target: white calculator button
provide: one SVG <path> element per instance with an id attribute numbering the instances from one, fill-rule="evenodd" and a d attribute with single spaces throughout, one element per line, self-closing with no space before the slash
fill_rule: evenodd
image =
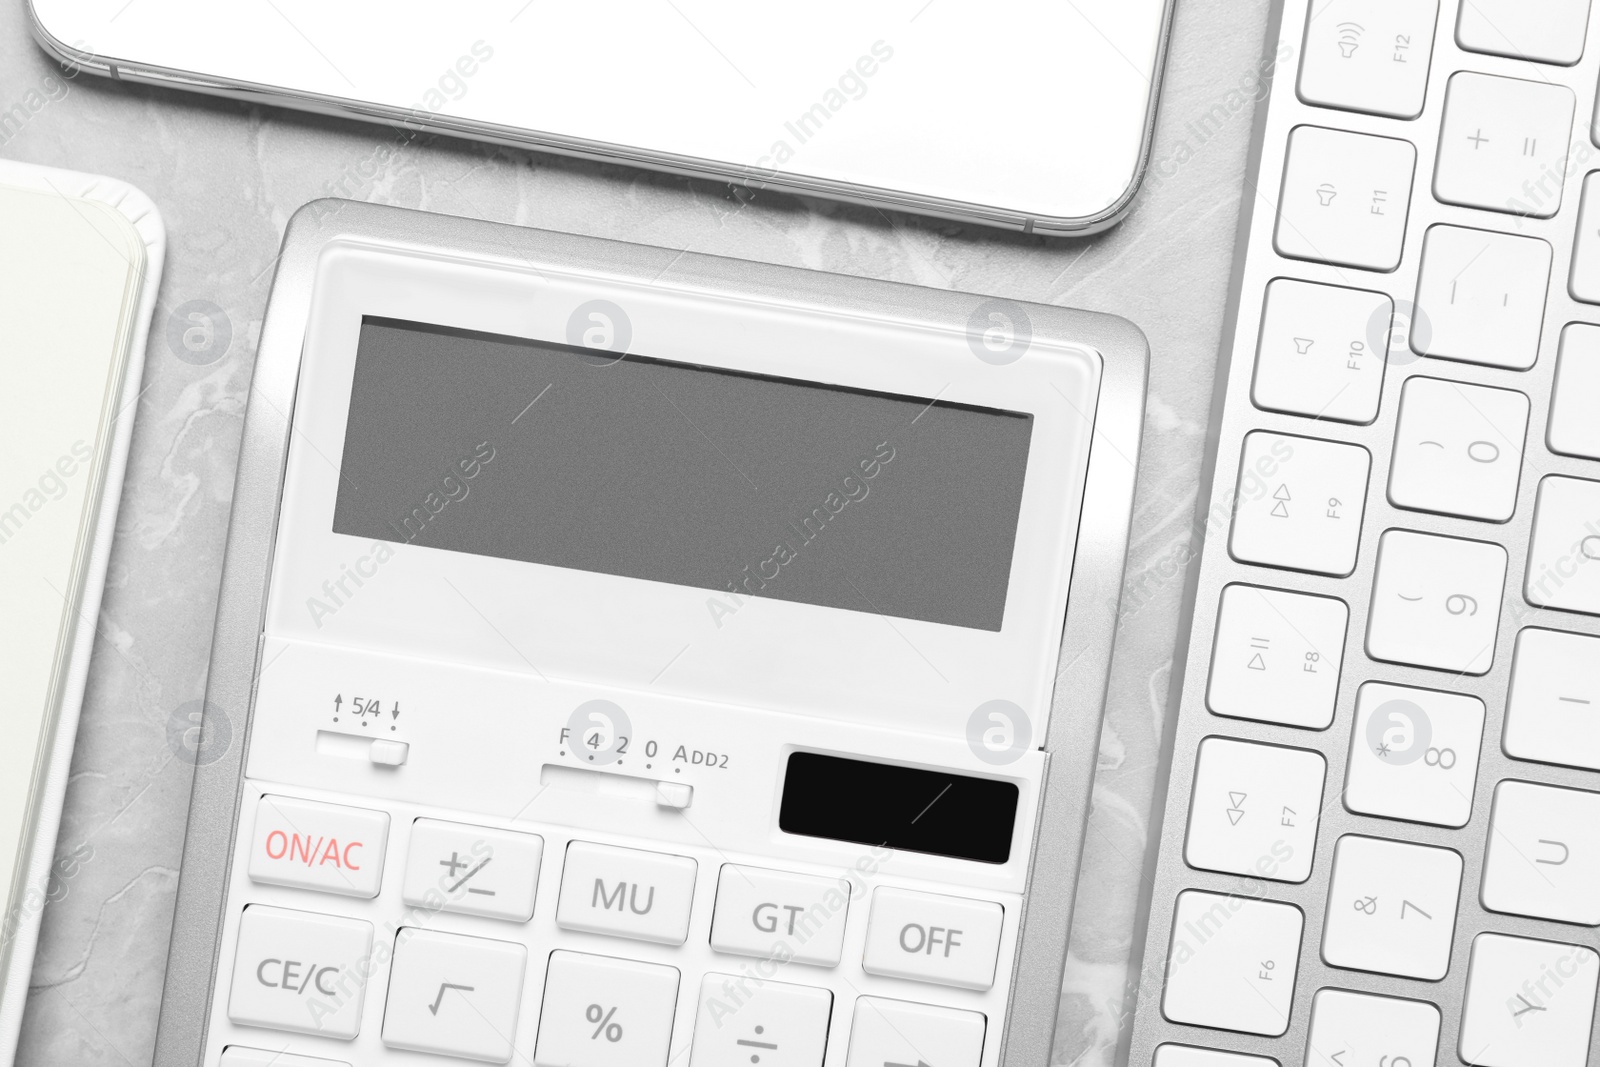
<path id="1" fill-rule="evenodd" d="M 1483 702 L 1473 697 L 1369 681 L 1359 690 L 1344 799 L 1349 810 L 1366 814 L 1452 827 L 1464 826 L 1470 820 L 1485 713 Z"/>
<path id="2" fill-rule="evenodd" d="M 1303 925 L 1303 913 L 1291 905 L 1191 890 L 1181 893 L 1177 899 L 1162 1006 L 1164 1014 L 1170 1021 L 1270 1036 L 1282 1035 L 1288 1028 Z"/>
<path id="3" fill-rule="evenodd" d="M 1596 192 L 1600 174 L 1599 170 L 1585 176 L 1568 284 L 1571 295 L 1577 300 L 1592 303 L 1600 303 L 1600 192 Z"/>
<path id="4" fill-rule="evenodd" d="M 1600 482 L 1553 476 L 1542 479 L 1538 494 L 1525 587 L 1526 600 L 1535 605 L 1600 616 Z"/>
<path id="5" fill-rule="evenodd" d="M 1472 0 L 1461 5 L 1456 35 L 1461 48 L 1470 51 L 1566 65 L 1575 64 L 1582 55 L 1590 5 L 1589 0 L 1541 0 L 1531 3 L 1526 0 Z"/>
<path id="6" fill-rule="evenodd" d="M 994 981 L 1004 910 L 998 903 L 879 886 L 874 892 L 862 966 L 867 973 L 980 990 L 991 988 Z"/>
<path id="7" fill-rule="evenodd" d="M 527 960 L 527 948 L 521 944 L 402 927 L 397 936 L 381 1035 L 387 1046 L 494 1063 L 509 1063 L 513 1052 Z"/>
<path id="8" fill-rule="evenodd" d="M 551 954 L 538 1030 L 534 1067 L 665 1067 L 668 1061 L 679 981 L 677 968 L 558 950 Z"/>
<path id="9" fill-rule="evenodd" d="M 433 909 L 524 922 L 532 916 L 543 842 L 539 836 L 420 818 L 413 823 L 406 864 L 403 892 L 405 903 Z"/>
<path id="10" fill-rule="evenodd" d="M 1600 672 L 1594 668 L 1600 661 L 1600 638 L 1530 627 L 1518 635 L 1507 704 L 1503 746 L 1507 754 L 1516 758 L 1600 770 Z"/>
<path id="11" fill-rule="evenodd" d="M 1265 1057 L 1172 1044 L 1163 1044 L 1156 1049 L 1152 1067 L 1280 1067 L 1279 1061 Z"/>
<path id="12" fill-rule="evenodd" d="M 1349 575 L 1355 566 L 1371 455 L 1362 447 L 1313 439 L 1254 431 L 1245 437 L 1230 545 L 1233 556 L 1241 561 L 1339 576 Z"/>
<path id="13" fill-rule="evenodd" d="M 1235 584 L 1223 589 L 1208 689 L 1208 708 L 1218 715 L 1317 729 L 1327 728 L 1333 718 L 1349 608 L 1339 599 Z"/>
<path id="14" fill-rule="evenodd" d="M 223 1051 L 217 1067 L 351 1067 L 347 1062 L 237 1046 L 230 1046 Z"/>
<path id="15" fill-rule="evenodd" d="M 1372 338 L 1387 338 L 1393 313 L 1393 302 L 1386 294 L 1279 278 L 1268 284 L 1252 389 L 1252 400 L 1258 408 L 1365 425 L 1376 417 L 1386 364 L 1384 351 L 1373 352 Z"/>
<path id="16" fill-rule="evenodd" d="M 248 870 L 253 881 L 366 898 L 375 897 L 380 887 L 389 821 L 387 813 L 265 794 L 257 807 Z"/>
<path id="17" fill-rule="evenodd" d="M 1309 876 L 1319 820 L 1326 763 L 1318 752 L 1211 737 L 1199 746 L 1184 856 L 1192 867 L 1289 882 L 1302 882 Z"/>
<path id="18" fill-rule="evenodd" d="M 824 989 L 752 979 L 747 975 L 707 973 L 702 982 L 689 1067 L 749 1067 L 752 1063 L 767 1067 L 822 1067 L 829 1027 L 833 994 Z"/>
<path id="19" fill-rule="evenodd" d="M 1541 218 L 1555 216 L 1561 203 L 1564 173 L 1570 148 L 1575 99 L 1571 90 L 1561 85 L 1464 72 L 1452 75 L 1448 85 L 1434 180 L 1434 195 L 1443 202 Z"/>
<path id="20" fill-rule="evenodd" d="M 1389 486 L 1389 498 L 1396 506 L 1497 522 L 1509 519 L 1514 512 L 1530 403 L 1522 392 L 1415 376 L 1406 381 L 1402 394 Z"/>
<path id="21" fill-rule="evenodd" d="M 1336 844 L 1321 953 L 1329 965 L 1429 980 L 1441 979 L 1448 971 L 1462 870 L 1462 857 L 1453 850 L 1358 836 L 1345 836 Z"/>
<path id="22" fill-rule="evenodd" d="M 1366 642 L 1368 654 L 1379 660 L 1471 674 L 1485 674 L 1493 663 L 1506 564 L 1505 549 L 1495 544 L 1389 529 L 1380 541 Z"/>
<path id="23" fill-rule="evenodd" d="M 1283 256 L 1387 272 L 1396 269 L 1400 260 L 1416 158 L 1415 148 L 1405 141 L 1303 125 L 1291 131 L 1274 240 L 1276 248 Z"/>
<path id="24" fill-rule="evenodd" d="M 229 1018 L 236 1023 L 349 1040 L 359 1033 L 365 984 L 370 965 L 373 928 L 369 922 L 251 904 L 241 914 L 228 1009 Z"/>
<path id="25" fill-rule="evenodd" d="M 711 933 L 711 945 L 715 951 L 830 967 L 840 962 L 850 894 L 850 884 L 840 880 L 726 864 L 721 868 Z"/>
<path id="26" fill-rule="evenodd" d="M 1442 225 L 1430 227 L 1425 237 L 1415 302 L 1417 319 L 1410 333 L 1412 348 L 1426 356 L 1513 369 L 1528 369 L 1536 363 L 1550 272 L 1551 248 L 1541 239 Z"/>
<path id="27" fill-rule="evenodd" d="M 694 859 L 676 856 L 574 841 L 568 846 L 557 911 L 557 923 L 561 928 L 669 944 L 682 944 L 687 937 L 696 871 Z"/>
<path id="28" fill-rule="evenodd" d="M 1463 1060 L 1479 1067 L 1583 1067 L 1587 1064 L 1600 958 L 1592 948 L 1483 932 L 1473 942 L 1458 1051 Z"/>
<path id="29" fill-rule="evenodd" d="M 1600 925 L 1600 793 L 1507 780 L 1497 786 L 1489 834 L 1481 894 L 1484 907 L 1488 910 L 1592 926 Z"/>
<path id="30" fill-rule="evenodd" d="M 1439 0 L 1329 0 L 1310 8 L 1300 68 L 1299 95 L 1307 103 L 1408 119 L 1418 117 L 1423 107 Z"/>
<path id="31" fill-rule="evenodd" d="M 1552 451 L 1600 460 L 1600 420 L 1594 417 L 1594 398 L 1600 395 L 1600 327 L 1575 322 L 1566 326 L 1562 333 L 1547 439 Z"/>
<path id="32" fill-rule="evenodd" d="M 887 1064 L 921 1065 L 925 1063 L 930 1067 L 979 1067 L 985 1038 L 986 1017 L 981 1013 L 872 997 L 859 997 L 856 1002 L 846 1067 L 883 1067 Z"/>
<path id="33" fill-rule="evenodd" d="M 1377 1067 L 1384 1065 L 1423 1067 L 1434 1064 L 1441 1019 L 1439 1010 L 1432 1003 L 1323 988 L 1313 998 L 1307 1067 Z"/>

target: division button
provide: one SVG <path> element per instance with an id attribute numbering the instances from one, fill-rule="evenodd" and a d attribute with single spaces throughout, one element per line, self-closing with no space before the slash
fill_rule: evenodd
<path id="1" fill-rule="evenodd" d="M 556 921 L 561 928 L 675 945 L 683 944 L 687 937 L 697 866 L 694 860 L 684 857 L 575 841 L 568 846 Z"/>
<path id="2" fill-rule="evenodd" d="M 387 813 L 265 794 L 257 807 L 248 871 L 253 881 L 364 898 L 376 897 L 381 881 L 389 819 Z"/>
<path id="3" fill-rule="evenodd" d="M 359 1031 L 366 978 L 371 966 L 372 925 L 364 921 L 252 904 L 242 912 L 227 1013 L 232 1022 L 347 1040 L 355 1038 Z"/>
<path id="4" fill-rule="evenodd" d="M 690 1067 L 747 1067 L 755 1063 L 763 1067 L 822 1067 L 827 1039 L 833 994 L 823 989 L 757 980 L 745 975 L 708 973 L 702 982 Z"/>
<path id="5" fill-rule="evenodd" d="M 928 1005 L 871 997 L 859 997 L 856 1002 L 846 1067 L 884 1067 L 889 1064 L 917 1067 L 924 1063 L 931 1067 L 979 1067 L 985 1039 L 986 1017 L 977 1012 L 941 1008 Z"/>
<path id="6" fill-rule="evenodd" d="M 985 991 L 993 985 L 1004 913 L 998 903 L 884 887 L 875 889 L 862 967 L 867 973 Z"/>
<path id="7" fill-rule="evenodd" d="M 668 1059 L 680 972 L 671 967 L 558 950 L 550 956 L 534 1061 L 535 1067 L 665 1067 Z"/>
<path id="8" fill-rule="evenodd" d="M 832 879 L 727 864 L 721 869 L 710 941 L 715 951 L 830 967 L 840 962 L 850 895 L 850 885 L 842 879 Z"/>

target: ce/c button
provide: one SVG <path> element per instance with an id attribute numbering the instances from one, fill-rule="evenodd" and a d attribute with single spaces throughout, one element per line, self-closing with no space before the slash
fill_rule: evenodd
<path id="1" fill-rule="evenodd" d="M 997 903 L 883 887 L 875 889 L 862 967 L 873 974 L 984 991 L 993 985 L 1005 909 Z"/>

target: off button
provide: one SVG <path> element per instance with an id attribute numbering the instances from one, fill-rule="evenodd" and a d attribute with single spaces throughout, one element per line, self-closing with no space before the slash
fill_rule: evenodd
<path id="1" fill-rule="evenodd" d="M 874 893 L 862 969 L 873 974 L 986 991 L 993 985 L 1004 913 L 998 903 L 880 887 Z"/>

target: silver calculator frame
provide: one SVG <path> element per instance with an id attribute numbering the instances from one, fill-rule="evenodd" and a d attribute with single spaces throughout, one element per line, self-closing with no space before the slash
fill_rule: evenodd
<path id="1" fill-rule="evenodd" d="M 320 200 L 299 209 L 287 228 L 255 364 L 242 441 L 208 677 L 200 760 L 196 768 L 154 1060 L 157 1067 L 193 1067 L 201 1061 L 214 991 L 231 858 L 236 837 L 266 601 L 298 374 L 319 256 L 328 242 L 346 238 L 502 259 L 509 248 L 532 261 L 547 256 L 643 283 L 661 279 L 754 296 L 770 295 L 963 330 L 983 297 L 340 200 Z M 1099 351 L 1103 364 L 1049 731 L 1043 747 L 1050 753 L 1035 836 L 1005 1026 L 1001 1027 L 1004 1067 L 1042 1067 L 1049 1061 L 1113 645 L 1132 508 L 1148 359 L 1148 343 L 1136 326 L 1112 316 L 1027 303 L 1035 336 L 1061 338 Z M 211 759 L 208 738 L 235 739 Z"/>
<path id="2" fill-rule="evenodd" d="M 1456 1067 L 1470 956 L 1477 935 L 1490 932 L 1553 942 L 1596 945 L 1595 927 L 1487 911 L 1479 894 L 1496 785 L 1506 779 L 1595 791 L 1600 773 L 1512 758 L 1501 745 L 1515 641 L 1522 629 L 1543 628 L 1600 636 L 1600 618 L 1530 605 L 1523 595 L 1538 484 L 1549 474 L 1595 480 L 1600 470 L 1596 461 L 1556 453 L 1547 446 L 1548 417 L 1562 329 L 1571 322 L 1600 323 L 1600 307 L 1575 301 L 1567 286 L 1584 175 L 1597 169 L 1592 160 L 1566 179 L 1561 207 L 1551 219 L 1535 219 L 1442 203 L 1433 197 L 1439 119 L 1451 73 L 1459 68 L 1524 80 L 1536 75 L 1575 92 L 1574 138 L 1593 137 L 1600 19 L 1591 17 L 1583 57 L 1570 67 L 1464 51 L 1456 42 L 1457 2 L 1440 0 L 1424 110 L 1411 121 L 1320 107 L 1300 99 L 1298 83 L 1307 12 L 1314 0 L 1273 0 L 1264 37 L 1261 69 L 1275 69 L 1270 92 L 1255 109 L 1228 302 L 1220 345 L 1194 531 L 1202 546 L 1185 588 L 1166 726 L 1159 758 L 1129 981 L 1134 1019 L 1120 1063 L 1147 1067 L 1163 1043 L 1267 1057 L 1287 1067 L 1308 1063 L 1312 997 L 1325 988 L 1426 1001 L 1440 1010 L 1436 1063 Z M 1251 399 L 1264 286 L 1279 276 L 1387 292 L 1397 301 L 1414 299 L 1425 231 L 1438 223 L 1536 237 L 1551 245 L 1552 259 L 1537 361 L 1526 371 L 1425 357 L 1389 359 L 1377 417 L 1367 425 L 1327 421 L 1257 409 Z M 1417 149 L 1402 260 L 1392 273 L 1281 258 L 1273 247 L 1276 201 L 1290 130 L 1304 124 L 1409 139 Z M 1199 741 L 1213 735 L 1317 751 L 1328 760 L 1311 874 L 1299 884 L 1198 870 L 1183 859 Z M 1229 552 L 1232 506 L 1244 435 L 1255 430 L 1358 444 L 1372 455 L 1356 567 L 1343 579 L 1241 562 Z M 1477 676 L 1377 661 L 1364 648 L 1380 536 L 1389 528 L 1499 543 L 1507 550 L 1507 564 L 1493 667 Z M 1510 521 L 1497 523 L 1399 508 L 1386 493 L 1401 392 L 1410 377 L 1432 377 L 1523 392 L 1531 402 L 1515 511 Z M 1320 954 L 1335 844 L 1346 834 L 1448 848 L 1461 855 L 1463 866 L 1448 972 L 1439 982 L 1333 967 Z M 1220 592 L 1235 583 L 1336 597 L 1349 606 L 1335 716 L 1323 730 L 1219 716 L 1208 709 L 1207 698 Z M 1186 888 L 1289 904 L 1305 916 L 1286 1033 L 1272 1037 L 1170 1021 L 1162 1006 L 1176 898 Z M 1357 694 L 1368 681 L 1469 695 L 1484 702 L 1485 717 L 1470 819 L 1457 828 L 1356 813 L 1342 803 Z M 1599 1026 L 1591 1034 L 1588 1063 L 1600 1064 Z"/>

